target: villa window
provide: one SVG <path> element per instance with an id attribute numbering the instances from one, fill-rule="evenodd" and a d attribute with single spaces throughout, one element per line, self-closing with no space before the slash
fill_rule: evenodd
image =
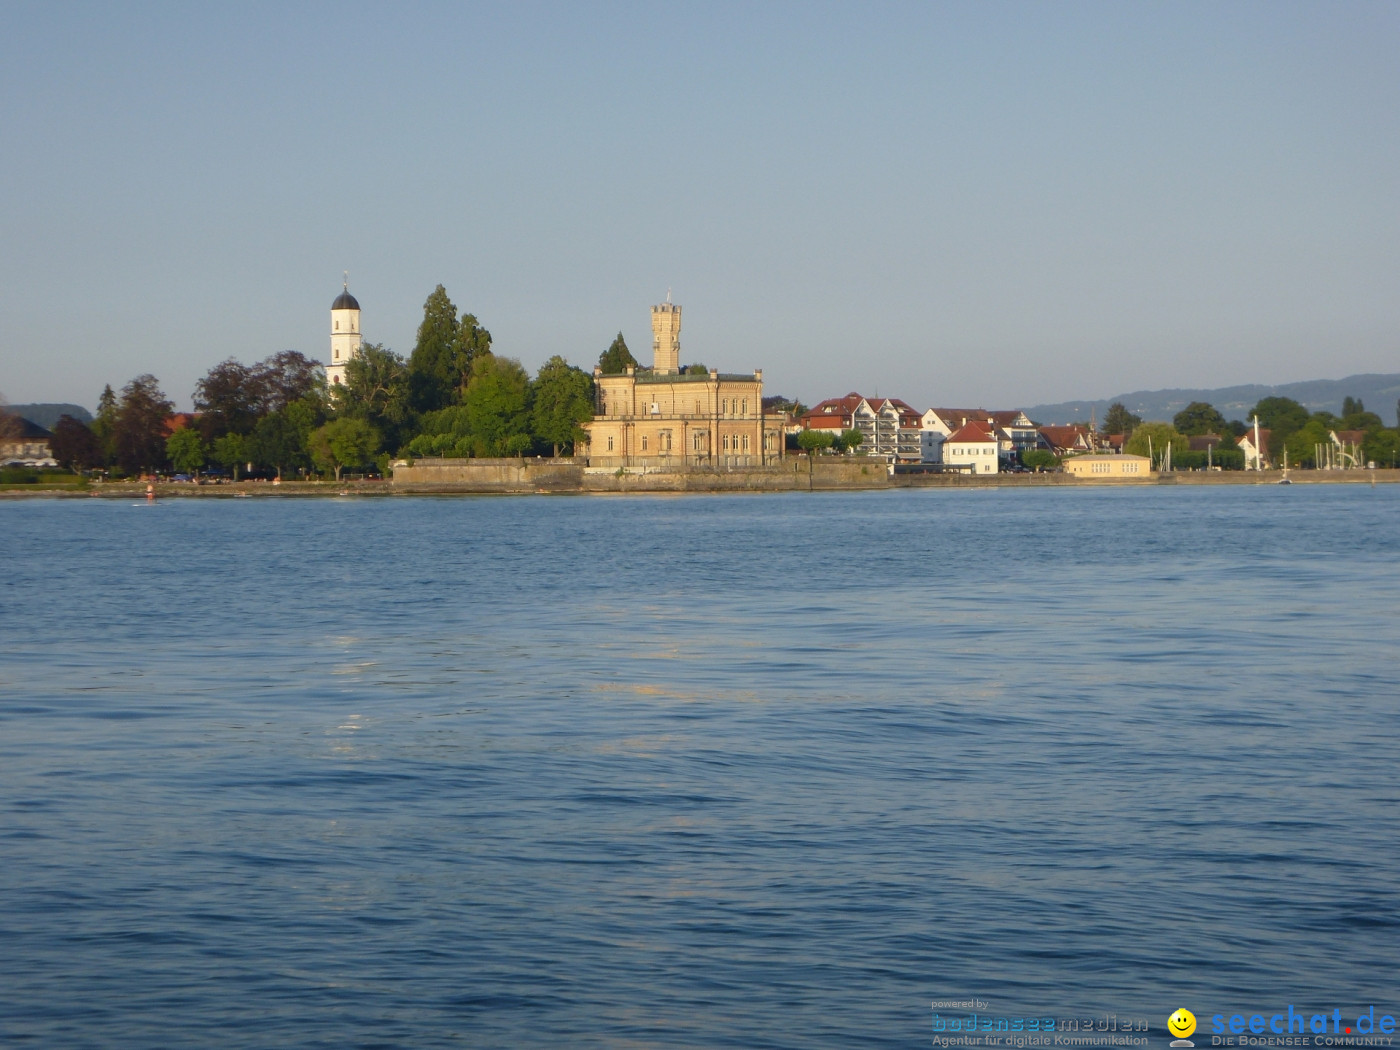
<path id="1" fill-rule="evenodd" d="M 645 452 L 648 450 L 648 437 L 644 435 L 641 439 L 641 450 Z"/>
<path id="2" fill-rule="evenodd" d="M 742 439 L 743 451 L 748 453 L 750 445 L 749 435 L 744 435 Z"/>
<path id="3" fill-rule="evenodd" d="M 744 399 L 742 403 L 742 414 L 747 416 L 747 399 Z"/>
<path id="4" fill-rule="evenodd" d="M 607 438 L 607 450 L 611 452 L 614 448 L 614 439 L 612 435 Z"/>

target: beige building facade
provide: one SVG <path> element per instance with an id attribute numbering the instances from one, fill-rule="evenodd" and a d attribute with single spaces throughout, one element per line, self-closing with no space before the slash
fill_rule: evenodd
<path id="1" fill-rule="evenodd" d="M 1127 454 L 1067 456 L 1063 462 L 1064 471 L 1076 477 L 1092 480 L 1122 480 L 1127 479 L 1148 480 L 1154 477 L 1148 457 Z"/>
<path id="2" fill-rule="evenodd" d="M 670 303 L 669 299 L 652 310 L 654 366 L 651 370 L 630 368 L 623 375 L 604 375 L 595 369 L 595 417 L 583 427 L 588 435 L 587 454 L 590 466 L 613 468 L 729 468 L 767 465 L 782 458 L 784 446 L 782 413 L 764 414 L 762 399 L 762 370 L 734 375 L 713 370 L 700 374 L 680 373 L 681 306 Z"/>

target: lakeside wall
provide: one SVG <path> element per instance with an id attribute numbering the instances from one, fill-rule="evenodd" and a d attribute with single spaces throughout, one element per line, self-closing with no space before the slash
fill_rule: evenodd
<path id="1" fill-rule="evenodd" d="M 392 490 L 401 493 L 500 492 L 711 492 L 736 491 L 824 491 L 905 488 L 1011 488 L 1133 486 L 1172 484 L 1211 485 L 1272 484 L 1281 480 L 1282 472 L 1179 472 L 1135 478 L 1077 478 L 1067 473 L 974 475 L 970 474 L 888 474 L 883 462 L 854 458 L 792 456 L 770 466 L 729 469 L 590 468 L 572 459 L 426 459 L 394 468 Z M 1367 484 L 1400 482 L 1400 469 L 1338 471 L 1290 471 L 1290 479 L 1296 484 L 1337 483 Z"/>
<path id="2" fill-rule="evenodd" d="M 916 488 L 971 489 L 1068 487 L 1085 490 L 1103 487 L 1190 485 L 1277 485 L 1282 472 L 1179 472 L 1136 479 L 1079 479 L 1064 473 L 975 475 L 965 474 L 887 474 L 882 462 L 850 458 L 794 456 L 769 467 L 723 470 L 625 471 L 591 468 L 570 459 L 424 460 L 396 468 L 393 480 L 331 481 L 290 481 L 281 484 L 259 481 L 206 485 L 161 481 L 154 486 L 159 497 L 228 498 L 238 496 L 294 497 L 351 495 L 446 494 L 753 492 L 881 490 Z M 0 487 L 0 499 L 47 498 L 144 498 L 146 481 L 124 481 L 53 487 L 20 485 Z M 1292 469 L 1288 474 L 1294 484 L 1400 484 L 1400 469 L 1325 471 Z"/>
<path id="3" fill-rule="evenodd" d="M 882 461 L 851 459 L 792 457 L 768 466 L 727 469 L 683 468 L 596 468 L 572 459 L 423 459 L 393 469 L 393 489 L 398 492 L 616 492 L 813 491 L 891 487 L 891 480 Z"/>

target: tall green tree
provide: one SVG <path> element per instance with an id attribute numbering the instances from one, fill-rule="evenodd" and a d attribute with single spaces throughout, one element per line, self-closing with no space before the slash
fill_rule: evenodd
<path id="1" fill-rule="evenodd" d="M 858 450 L 864 439 L 863 433 L 858 429 L 853 428 L 844 431 L 833 441 L 833 448 L 840 452 Z"/>
<path id="2" fill-rule="evenodd" d="M 1228 428 L 1228 424 L 1222 414 L 1207 402 L 1194 401 L 1173 417 L 1173 424 L 1178 431 L 1189 436 L 1196 436 L 1210 434 L 1223 434 Z"/>
<path id="3" fill-rule="evenodd" d="M 1345 415 L 1338 421 L 1338 425 L 1341 429 L 1371 431 L 1383 428 L 1384 424 L 1380 417 L 1375 413 L 1367 411 L 1363 407 Z"/>
<path id="4" fill-rule="evenodd" d="M 1155 465 L 1159 462 L 1169 443 L 1174 457 L 1189 451 L 1189 439 L 1169 424 L 1160 422 L 1140 423 L 1125 443 L 1124 448 L 1125 453 L 1146 456 L 1151 453 Z"/>
<path id="5" fill-rule="evenodd" d="M 1253 418 L 1257 416 L 1261 427 L 1266 427 L 1272 430 L 1286 433 L 1299 429 L 1309 421 L 1310 413 L 1302 404 L 1290 398 L 1274 396 L 1261 399 L 1250 412 L 1248 422 L 1252 423 Z"/>
<path id="6" fill-rule="evenodd" d="M 797 442 L 800 448 L 810 456 L 816 452 L 830 448 L 835 444 L 835 436 L 827 430 L 804 430 L 798 435 Z"/>
<path id="7" fill-rule="evenodd" d="M 481 326 L 476 316 L 471 313 L 464 312 L 459 320 L 454 365 L 457 385 L 456 396 L 458 400 L 465 394 L 466 387 L 472 373 L 472 365 L 479 358 L 492 353 L 492 338 L 490 332 Z"/>
<path id="8" fill-rule="evenodd" d="M 218 438 L 212 443 L 211 452 L 213 459 L 221 465 L 229 469 L 235 482 L 239 480 L 240 473 L 249 459 L 248 439 L 243 435 L 234 432 L 230 432 Z"/>
<path id="9" fill-rule="evenodd" d="M 453 405 L 435 412 L 425 414 L 420 419 L 418 432 L 408 443 L 407 452 L 415 456 L 439 456 L 455 458 L 470 458 L 475 454 L 467 410 L 463 405 Z"/>
<path id="10" fill-rule="evenodd" d="M 1268 454 L 1273 459 L 1280 458 L 1289 436 L 1302 428 L 1309 422 L 1310 414 L 1302 404 L 1290 398 L 1273 396 L 1262 399 L 1254 407 L 1249 414 L 1251 426 L 1253 418 L 1257 417 L 1262 428 L 1268 428 L 1270 432 Z"/>
<path id="11" fill-rule="evenodd" d="M 1020 454 L 1022 465 L 1038 473 L 1040 472 L 1052 470 L 1060 465 L 1060 459 L 1052 452 L 1045 449 L 1027 449 Z"/>
<path id="12" fill-rule="evenodd" d="M 1361 399 L 1348 396 L 1344 396 L 1341 413 L 1343 418 L 1365 411 L 1363 403 Z"/>
<path id="13" fill-rule="evenodd" d="M 261 410 L 265 413 L 280 411 L 293 404 L 314 396 L 321 397 L 325 384 L 324 370 L 321 364 L 296 351 L 287 350 L 270 355 L 257 365 L 262 391 Z"/>
<path id="14" fill-rule="evenodd" d="M 250 438 L 249 457 L 260 466 L 274 470 L 280 479 L 286 470 L 304 469 L 311 466 L 309 439 L 311 433 L 325 421 L 324 405 L 315 394 L 311 394 L 261 418 Z"/>
<path id="15" fill-rule="evenodd" d="M 476 456 L 499 456 L 524 452 L 532 446 L 530 406 L 530 382 L 528 374 L 517 360 L 488 354 L 475 360 L 463 402 Z"/>
<path id="16" fill-rule="evenodd" d="M 263 393 L 261 380 L 255 367 L 246 365 L 231 357 L 213 366 L 196 384 L 193 401 L 195 410 L 199 413 L 199 424 L 205 440 L 212 441 L 228 433 L 247 434 L 252 430 L 262 412 Z"/>
<path id="17" fill-rule="evenodd" d="M 1317 466 L 1317 447 L 1331 445 L 1332 420 L 1319 414 L 1304 423 L 1304 425 L 1283 435 L 1278 454 L 1280 458 L 1286 450 L 1289 466 L 1308 467 Z M 1271 434 L 1271 447 L 1276 443 Z"/>
<path id="18" fill-rule="evenodd" d="M 91 429 L 98 442 L 99 452 L 99 465 L 106 466 L 115 462 L 115 434 L 118 409 L 117 398 L 110 384 L 106 384 L 99 398 L 97 412 Z"/>
<path id="19" fill-rule="evenodd" d="M 347 362 L 344 382 L 334 389 L 334 412 L 339 417 L 362 419 L 380 432 L 385 445 L 392 450 L 400 449 L 412 435 L 414 415 L 410 405 L 408 366 L 402 357 L 380 344 L 364 344 L 359 355 Z"/>
<path id="20" fill-rule="evenodd" d="M 569 365 L 563 357 L 555 355 L 542 365 L 533 384 L 531 398 L 533 405 L 533 429 L 536 436 L 553 447 L 553 455 L 558 456 L 562 450 L 572 455 L 575 443 L 586 436 L 581 424 L 592 418 L 594 402 L 594 382 L 592 377 L 580 369 Z"/>
<path id="21" fill-rule="evenodd" d="M 1367 462 L 1375 462 L 1378 466 L 1396 467 L 1397 453 L 1400 453 L 1400 430 L 1392 429 L 1382 429 L 1368 433 L 1362 447 L 1362 455 Z"/>
<path id="22" fill-rule="evenodd" d="M 435 411 L 451 403 L 461 380 L 456 360 L 459 342 L 459 323 L 457 309 L 440 283 L 425 301 L 423 319 L 419 326 L 415 346 L 408 360 L 410 403 L 416 412 Z"/>
<path id="23" fill-rule="evenodd" d="M 227 433 L 250 434 L 262 417 L 319 392 L 324 388 L 324 375 L 320 365 L 296 351 L 281 351 L 249 366 L 230 358 L 216 365 L 196 384 L 194 406 L 200 414 L 199 425 L 204 437 L 208 442 Z"/>
<path id="24" fill-rule="evenodd" d="M 628 367 L 637 367 L 638 363 L 629 350 L 622 333 L 620 331 L 609 347 L 601 355 L 598 363 L 603 375 L 625 374 Z"/>
<path id="25" fill-rule="evenodd" d="M 117 462 L 129 474 L 162 468 L 166 461 L 165 443 L 167 422 L 174 408 L 173 403 L 164 395 L 154 375 L 144 374 L 130 381 L 123 389 L 117 409 L 113 438 Z"/>
<path id="26" fill-rule="evenodd" d="M 71 415 L 63 414 L 53 426 L 50 446 L 52 456 L 64 467 L 73 471 L 89 470 L 104 463 L 99 441 L 91 428 Z"/>
<path id="27" fill-rule="evenodd" d="M 1120 434 L 1130 435 L 1136 427 L 1142 423 L 1142 418 L 1129 412 L 1121 402 L 1115 402 L 1110 407 L 1101 426 L 1101 432 L 1105 434 Z"/>
<path id="28" fill-rule="evenodd" d="M 191 427 L 180 427 L 166 439 L 166 453 L 174 469 L 181 473 L 194 474 L 204 467 L 207 460 L 208 449 L 197 430 Z"/>
<path id="29" fill-rule="evenodd" d="M 322 470 L 332 470 L 337 481 L 341 481 L 342 471 L 347 467 L 359 467 L 368 466 L 382 446 L 380 432 L 364 420 L 355 418 L 338 418 L 312 432 L 309 442 L 313 459 Z"/>

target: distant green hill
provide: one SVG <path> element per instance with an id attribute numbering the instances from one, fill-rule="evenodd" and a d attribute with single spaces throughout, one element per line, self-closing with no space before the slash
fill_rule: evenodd
<path id="1" fill-rule="evenodd" d="M 1172 389 L 1126 393 L 1111 398 L 1037 405 L 1023 409 L 1030 418 L 1040 424 L 1058 424 L 1090 421 L 1091 415 L 1101 421 L 1111 403 L 1121 402 L 1129 411 L 1145 420 L 1169 421 L 1192 401 L 1209 402 L 1228 419 L 1245 419 L 1250 409 L 1264 397 L 1277 396 L 1292 398 L 1313 411 L 1324 410 L 1339 414 L 1344 397 L 1360 398 L 1367 409 L 1378 414 L 1389 426 L 1397 420 L 1397 402 L 1400 398 L 1400 374 L 1360 374 L 1337 380 L 1316 380 L 1271 386 L 1256 384 L 1210 389 Z"/>
<path id="2" fill-rule="evenodd" d="M 6 406 L 6 410 L 50 430 L 61 416 L 66 414 L 85 423 L 92 423 L 93 416 L 85 407 L 73 404 L 31 403 Z"/>

